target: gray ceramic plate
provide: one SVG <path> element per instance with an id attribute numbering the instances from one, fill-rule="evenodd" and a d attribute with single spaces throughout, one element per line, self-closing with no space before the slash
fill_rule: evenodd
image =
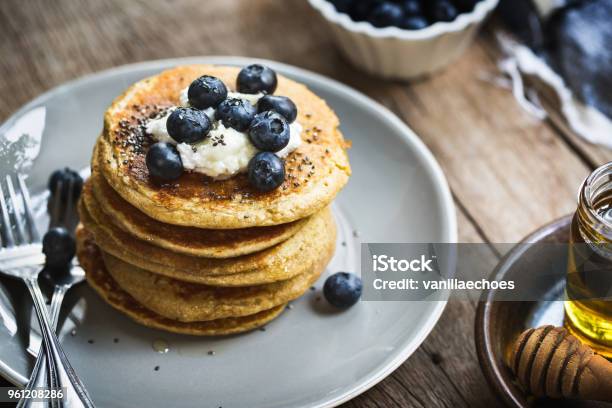
<path id="1" fill-rule="evenodd" d="M 211 339 L 174 335 L 141 327 L 107 306 L 86 285 L 76 289 L 71 297 L 70 314 L 62 326 L 61 337 L 73 365 L 88 387 L 92 397 L 99 406 L 220 407 L 329 407 L 350 399 L 377 383 L 408 358 L 427 336 L 442 312 L 446 302 L 361 302 L 346 312 L 332 313 L 321 298 L 319 281 L 316 286 L 264 330 L 232 337 Z M 344 134 L 353 141 L 350 158 L 354 173 L 349 184 L 336 200 L 335 212 L 340 228 L 337 252 L 326 273 L 342 270 L 359 271 L 359 242 L 452 242 L 456 240 L 456 224 L 452 199 L 442 172 L 430 153 L 413 132 L 391 113 L 367 97 L 339 83 L 291 66 L 265 61 L 280 73 L 304 83 L 327 101 L 340 117 Z M 6 156 L 6 146 L 0 145 L 0 174 L 20 167 L 30 173 L 29 184 L 35 192 L 43 191 L 49 172 L 61 166 L 84 168 L 88 165 L 93 144 L 102 126 L 102 114 L 112 99 L 133 82 L 175 65 L 198 62 L 238 65 L 245 65 L 253 60 L 228 57 L 212 57 L 157 61 L 121 67 L 85 77 L 56 88 L 36 99 L 23 108 L 0 129 L 0 140 L 11 140 L 13 152 Z M 20 317 L 27 302 L 16 293 L 18 285 L 6 281 L 0 317 L 4 323 L 0 328 L 0 372 L 16 383 L 24 383 L 32 363 L 31 356 L 23 349 L 28 340 L 27 327 Z M 169 345 L 167 354 L 154 351 L 153 343 Z M 14 160 L 16 151 L 26 152 L 20 160 Z M 45 225 L 44 211 L 40 211 L 40 225 Z"/>

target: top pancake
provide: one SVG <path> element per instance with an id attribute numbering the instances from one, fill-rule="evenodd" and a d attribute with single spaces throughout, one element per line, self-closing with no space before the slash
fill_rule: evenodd
<path id="1" fill-rule="evenodd" d="M 250 186 L 245 173 L 226 180 L 216 181 L 200 173 L 186 172 L 177 180 L 159 185 L 150 177 L 145 161 L 146 152 L 153 141 L 143 130 L 147 120 L 166 107 L 179 104 L 179 93 L 198 77 L 205 74 L 215 76 L 224 81 L 229 89 L 233 89 L 240 68 L 208 65 L 179 66 L 138 82 L 115 100 L 105 114 L 103 135 L 98 140 L 98 162 L 107 181 L 124 199 L 154 219 L 171 224 L 216 229 L 230 229 L 283 224 L 309 216 L 327 206 L 346 183 L 350 174 L 350 168 L 345 150 L 347 145 L 338 129 L 338 119 L 326 103 L 303 85 L 280 76 L 275 94 L 290 97 L 298 107 L 298 122 L 303 126 L 302 145 L 285 159 L 287 178 L 277 190 L 266 193 L 257 192 Z"/>

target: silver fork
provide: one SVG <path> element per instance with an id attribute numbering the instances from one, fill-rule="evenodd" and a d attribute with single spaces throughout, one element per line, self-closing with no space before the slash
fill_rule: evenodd
<path id="1" fill-rule="evenodd" d="M 65 198 L 63 192 L 65 190 L 62 182 L 57 183 L 55 190 L 50 198 L 50 228 L 62 226 L 72 233 L 74 232 L 78 221 L 74 204 L 77 198 L 74 194 L 74 180 L 71 179 L 66 187 L 67 194 Z M 50 322 L 53 330 L 56 331 L 61 307 L 66 292 L 73 286 L 84 281 L 85 277 L 85 272 L 79 265 L 70 265 L 65 273 L 55 274 L 49 277 L 52 282 L 54 288 L 49 309 Z M 28 383 L 25 390 L 32 390 L 36 388 L 46 387 L 48 378 L 48 372 L 46 368 L 46 356 L 42 348 L 38 352 L 37 358 Z M 21 399 L 17 405 L 17 408 L 26 408 L 34 405 L 31 399 Z"/>
<path id="2" fill-rule="evenodd" d="M 20 209 L 20 203 L 15 192 L 11 176 L 7 175 L 5 180 L 8 193 L 8 201 L 5 197 L 4 191 L 0 191 L 0 201 L 2 245 L 0 252 L 0 273 L 22 280 L 31 294 L 39 324 L 41 328 L 44 349 L 47 356 L 47 368 L 49 372 L 51 388 L 63 389 L 64 394 L 62 400 L 51 399 L 52 406 L 87 407 L 94 406 L 84 386 L 72 368 L 62 347 L 50 323 L 44 299 L 37 280 L 40 271 L 44 262 L 40 240 L 34 221 L 30 199 L 23 175 L 18 175 L 17 178 L 23 206 L 23 215 Z M 24 228 L 25 224 L 28 229 L 28 234 Z"/>

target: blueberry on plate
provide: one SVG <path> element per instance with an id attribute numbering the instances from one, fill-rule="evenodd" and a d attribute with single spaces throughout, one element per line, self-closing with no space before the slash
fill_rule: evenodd
<path id="1" fill-rule="evenodd" d="M 152 145 L 149 149 L 146 156 L 146 164 L 150 174 L 157 179 L 169 181 L 177 179 L 183 172 L 183 164 L 179 153 L 174 145 L 163 142 L 159 142 Z"/>
<path id="2" fill-rule="evenodd" d="M 422 11 L 422 6 L 420 0 L 405 0 L 401 2 L 401 6 L 403 7 L 404 13 L 407 16 L 418 16 L 422 14 L 423 10 Z"/>
<path id="3" fill-rule="evenodd" d="M 277 188 L 283 183 L 285 176 L 285 167 L 283 161 L 273 153 L 267 152 L 260 152 L 253 157 L 249 162 L 248 167 L 248 178 L 251 185 L 257 190 L 261 192 L 268 192 Z"/>
<path id="4" fill-rule="evenodd" d="M 447 0 L 435 0 L 431 5 L 429 10 L 430 18 L 433 21 L 449 22 L 454 20 L 458 14 L 457 8 L 451 3 Z"/>
<path id="5" fill-rule="evenodd" d="M 264 95 L 258 102 L 257 107 L 259 112 L 270 111 L 274 111 L 280 114 L 286 119 L 288 123 L 294 122 L 297 117 L 297 107 L 290 98 L 284 96 Z"/>
<path id="6" fill-rule="evenodd" d="M 216 119 L 222 122 L 226 127 L 230 127 L 238 131 L 242 132 L 247 130 L 251 124 L 256 113 L 256 108 L 247 100 L 236 98 L 228 98 L 221 102 L 217 108 L 215 114 Z"/>
<path id="7" fill-rule="evenodd" d="M 373 8 L 372 11 L 368 17 L 368 21 L 375 27 L 379 27 L 398 26 L 404 17 L 404 9 L 399 5 L 388 1 L 384 1 Z"/>
<path id="8" fill-rule="evenodd" d="M 252 94 L 256 94 L 261 92 L 271 94 L 276 90 L 277 84 L 277 77 L 275 72 L 271 69 L 265 66 L 258 64 L 253 64 L 243 68 L 239 73 L 237 79 L 237 90 L 242 93 Z"/>
<path id="9" fill-rule="evenodd" d="M 197 109 L 185 107 L 179 107 L 170 114 L 166 122 L 166 126 L 168 133 L 173 139 L 179 143 L 195 143 L 203 140 L 207 137 L 211 127 L 211 122 L 208 116 L 202 111 Z"/>
<path id="10" fill-rule="evenodd" d="M 227 98 L 227 89 L 224 83 L 219 79 L 212 76 L 205 75 L 198 78 L 191 83 L 188 89 L 188 98 L 190 105 L 198 109 L 206 109 L 211 107 L 215 107 L 225 99 Z"/>
<path id="11" fill-rule="evenodd" d="M 409 16 L 402 20 L 400 27 L 408 30 L 420 30 L 426 28 L 429 24 L 426 18 L 422 16 Z"/>
<path id="12" fill-rule="evenodd" d="M 72 198 L 76 201 L 80 195 L 83 184 L 83 180 L 77 172 L 67 167 L 56 170 L 50 176 L 48 183 L 48 188 L 51 194 L 55 193 L 60 183 L 61 183 L 61 200 L 66 201 L 69 193 L 70 183 L 72 183 Z"/>
<path id="13" fill-rule="evenodd" d="M 290 138 L 290 130 L 289 125 L 283 116 L 276 112 L 272 111 L 265 111 L 256 115 L 248 131 L 249 137 L 253 145 L 258 149 L 263 151 L 274 152 L 281 150 L 288 145 Z"/>
<path id="14" fill-rule="evenodd" d="M 327 301 L 335 307 L 343 309 L 353 306 L 358 301 L 361 296 L 363 287 L 361 278 L 354 274 L 345 272 L 338 272 L 328 277 L 324 284 L 323 293 Z"/>
<path id="15" fill-rule="evenodd" d="M 76 252 L 76 244 L 75 240 L 69 232 L 64 228 L 60 227 L 51 228 L 43 237 L 42 250 L 46 257 L 46 265 L 52 268 L 62 269 L 69 265 Z"/>

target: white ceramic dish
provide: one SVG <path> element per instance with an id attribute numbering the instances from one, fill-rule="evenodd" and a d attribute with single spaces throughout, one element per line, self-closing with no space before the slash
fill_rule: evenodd
<path id="1" fill-rule="evenodd" d="M 73 365 L 83 379 L 97 405 L 103 407 L 187 407 L 191 406 L 269 408 L 312 407 L 331 407 L 350 399 L 377 383 L 405 361 L 423 341 L 436 323 L 445 306 L 445 300 L 426 302 L 361 302 L 344 313 L 332 313 L 321 298 L 319 280 L 314 291 L 310 291 L 262 331 L 223 338 L 201 338 L 169 334 L 139 326 L 107 305 L 84 284 L 68 296 L 70 316 L 63 325 L 60 336 Z M 452 200 L 444 176 L 431 154 L 413 132 L 393 114 L 369 98 L 339 83 L 297 68 L 262 60 L 281 73 L 304 83 L 327 101 L 340 117 L 344 134 L 353 141 L 350 157 L 354 173 L 349 184 L 336 200 L 335 213 L 339 226 L 338 250 L 326 273 L 342 270 L 359 271 L 359 242 L 456 242 L 456 222 Z M 252 63 L 251 59 L 228 57 L 208 57 L 157 61 L 125 66 L 88 76 L 55 88 L 26 105 L 0 128 L 0 137 L 18 134 L 25 128 L 41 133 L 42 147 L 30 170 L 29 184 L 36 191 L 43 191 L 49 174 L 55 168 L 67 165 L 77 169 L 87 166 L 94 141 L 102 126 L 102 114 L 112 99 L 133 82 L 172 66 L 190 63 L 211 63 L 237 65 Z M 24 351 L 28 329 L 22 318 L 27 296 L 15 281 L 0 280 L 0 330 L 0 372 L 15 383 L 24 384 L 33 359 Z M 0 174 L 13 170 L 11 160 L 0 157 Z M 156 352 L 151 345 L 160 339 L 170 347 L 167 353 Z M 43 210 L 38 222 L 46 224 Z"/>
<path id="2" fill-rule="evenodd" d="M 309 0 L 310 5 L 317 10 L 333 35 L 336 42 L 341 51 L 355 66 L 364 70 L 371 74 L 392 79 L 411 79 L 439 70 L 458 58 L 471 43 L 479 28 L 488 15 L 495 9 L 499 0 L 483 0 L 477 3 L 473 11 L 461 14 L 452 22 L 437 22 L 421 30 L 406 30 L 395 27 L 376 28 L 366 21 L 355 22 L 346 13 L 339 13 L 328 0 Z"/>

